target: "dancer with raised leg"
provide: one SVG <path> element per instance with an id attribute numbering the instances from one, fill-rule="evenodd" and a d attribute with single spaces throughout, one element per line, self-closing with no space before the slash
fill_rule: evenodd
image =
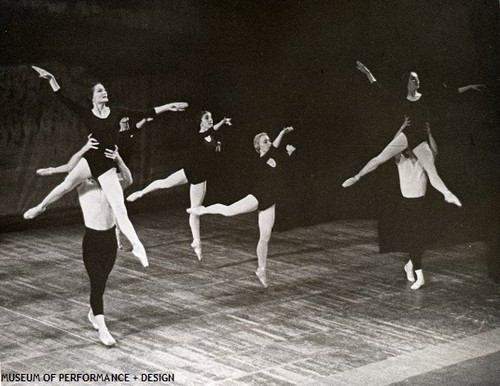
<path id="1" fill-rule="evenodd" d="M 122 190 L 117 177 L 116 168 L 112 160 L 108 159 L 102 149 L 114 148 L 118 141 L 119 123 L 123 117 L 133 117 L 139 119 L 151 117 L 166 111 L 182 111 L 187 107 L 187 103 L 172 103 L 159 106 L 147 111 L 133 110 L 121 107 L 108 107 L 108 93 L 101 83 L 95 84 L 91 90 L 92 109 L 84 108 L 64 95 L 54 76 L 50 73 L 38 67 L 32 66 L 42 78 L 47 79 L 53 90 L 60 100 L 84 121 L 86 127 L 99 144 L 99 149 L 90 149 L 69 173 L 64 182 L 51 191 L 39 205 L 27 211 L 23 216 L 27 219 L 31 219 L 43 213 L 49 205 L 53 203 L 80 184 L 84 180 L 93 176 L 97 179 L 112 208 L 119 226 L 121 230 L 130 241 L 133 247 L 132 253 L 140 260 L 143 266 L 148 266 L 147 256 L 144 247 L 140 241 L 133 226 L 128 217 Z"/>
<path id="2" fill-rule="evenodd" d="M 445 186 L 436 169 L 432 152 L 427 142 L 426 129 L 430 124 L 430 113 L 428 107 L 423 101 L 423 95 L 418 91 L 420 86 L 420 81 L 416 72 L 412 72 L 405 78 L 406 90 L 406 98 L 401 102 L 404 115 L 408 116 L 412 123 L 411 127 L 407 126 L 386 146 L 380 154 L 373 158 L 354 176 L 346 180 L 342 185 L 344 187 L 349 187 L 355 184 L 363 176 L 373 171 L 379 166 L 405 150 L 410 149 L 418 160 L 428 176 L 431 185 L 443 195 L 446 202 L 462 207 L 460 200 Z M 377 82 L 373 75 L 362 63 L 358 61 L 357 68 L 366 75 L 372 84 Z M 483 85 L 470 85 L 459 88 L 457 92 L 463 92 L 471 89 L 478 90 L 482 89 Z"/>
<path id="3" fill-rule="evenodd" d="M 258 267 L 255 273 L 264 287 L 268 287 L 266 267 L 269 243 L 275 220 L 275 208 L 277 199 L 281 189 L 282 171 L 282 164 L 287 154 L 291 155 L 296 148 L 291 145 L 287 145 L 286 152 L 278 149 L 285 134 L 292 131 L 293 127 L 285 127 L 272 143 L 266 133 L 257 134 L 254 138 L 254 147 L 259 156 L 251 193 L 240 200 L 230 205 L 216 204 L 207 207 L 201 206 L 187 209 L 188 213 L 198 216 L 209 214 L 219 214 L 225 216 L 231 216 L 258 211 L 259 239 L 256 250 L 258 261 Z"/>
<path id="4" fill-rule="evenodd" d="M 389 213 L 379 218 L 378 226 L 379 244 L 381 253 L 394 252 L 408 252 L 409 259 L 404 268 L 408 280 L 412 282 L 411 289 L 416 290 L 423 286 L 425 282 L 422 266 L 422 259 L 425 249 L 429 247 L 431 236 L 431 224 L 429 224 L 429 206 L 425 197 L 428 179 L 425 171 L 420 162 L 410 149 L 394 157 L 398 169 L 401 197 L 389 200 L 391 205 Z M 434 159 L 437 155 L 438 151 L 437 145 L 431 133 L 430 126 L 427 126 L 428 143 Z M 410 122 L 407 116 L 396 136 L 406 127 L 410 126 Z"/>
<path id="5" fill-rule="evenodd" d="M 147 194 L 160 189 L 166 189 L 189 183 L 190 185 L 190 201 L 191 207 L 197 207 L 203 204 L 206 192 L 207 180 L 216 173 L 218 173 L 217 160 L 221 151 L 222 144 L 218 135 L 218 131 L 224 124 L 231 125 L 231 118 L 225 118 L 216 124 L 213 124 L 212 114 L 208 111 L 202 111 L 198 116 L 199 128 L 192 147 L 189 160 L 185 166 L 164 179 L 154 181 L 143 189 L 134 193 L 127 197 L 127 201 L 133 202 Z M 191 246 L 194 250 L 199 260 L 202 260 L 202 251 L 200 229 L 200 217 L 194 214 L 190 214 L 189 219 L 189 223 L 193 239 Z"/>

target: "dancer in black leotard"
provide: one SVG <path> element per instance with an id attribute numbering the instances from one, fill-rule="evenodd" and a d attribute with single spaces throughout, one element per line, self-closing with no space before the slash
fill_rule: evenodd
<path id="1" fill-rule="evenodd" d="M 292 131 L 293 127 L 286 127 L 279 134 L 275 140 L 271 143 L 269 136 L 265 133 L 257 134 L 254 139 L 254 146 L 259 156 L 254 176 L 255 176 L 250 194 L 238 201 L 230 205 L 216 204 L 207 207 L 201 206 L 187 209 L 187 212 L 193 215 L 199 216 L 207 214 L 220 214 L 224 216 L 234 216 L 239 214 L 248 213 L 258 210 L 258 217 L 260 237 L 257 246 L 256 252 L 258 260 L 258 268 L 255 273 L 264 287 L 268 287 L 266 271 L 268 248 L 270 238 L 275 219 L 275 205 L 282 187 L 282 177 L 281 166 L 286 154 L 291 155 L 295 149 L 292 145 L 287 145 L 286 152 L 277 149 L 282 141 L 284 135 Z"/>
<path id="2" fill-rule="evenodd" d="M 143 266 L 148 266 L 148 262 L 145 249 L 139 239 L 132 224 L 129 219 L 123 198 L 123 192 L 119 184 L 114 163 L 109 159 L 105 157 L 103 149 L 114 148 L 118 141 L 119 123 L 123 116 L 139 118 L 145 118 L 168 111 L 182 111 L 187 107 L 187 103 L 172 103 L 156 107 L 148 111 L 131 110 L 123 107 L 107 107 L 108 95 L 103 85 L 99 83 L 92 88 L 92 100 L 93 108 L 90 110 L 79 105 L 65 96 L 62 92 L 54 76 L 43 69 L 33 66 L 41 77 L 48 80 L 52 88 L 63 102 L 84 121 L 87 129 L 99 143 L 100 148 L 88 151 L 62 183 L 53 190 L 49 194 L 39 205 L 27 211 L 23 216 L 27 219 L 31 219 L 43 213 L 49 205 L 56 201 L 87 178 L 94 176 L 99 182 L 103 191 L 111 205 L 120 229 L 130 241 L 133 247 L 133 254 L 140 259 Z"/>
<path id="3" fill-rule="evenodd" d="M 144 127 L 146 123 L 151 121 L 154 119 L 152 117 L 144 118 L 131 126 L 129 117 L 123 117 L 120 121 L 120 130 L 118 136 L 118 146 L 120 153 L 122 159 L 124 160 L 125 164 L 129 165 L 130 160 L 132 156 L 136 142 L 140 129 Z"/>
<path id="4" fill-rule="evenodd" d="M 196 135 L 194 143 L 193 143 L 189 160 L 185 166 L 164 179 L 154 181 L 145 188 L 132 194 L 127 197 L 127 201 L 133 202 L 144 195 L 159 189 L 166 189 L 188 183 L 190 183 L 190 197 L 191 207 L 196 207 L 202 205 L 205 196 L 207 179 L 211 176 L 218 172 L 217 163 L 217 159 L 221 150 L 221 141 L 219 140 L 217 132 L 223 124 L 231 125 L 231 118 L 225 118 L 214 126 L 212 116 L 209 111 L 202 111 L 199 115 L 199 130 Z M 193 239 L 191 246 L 194 250 L 199 260 L 202 260 L 202 252 L 200 230 L 200 221 L 197 215 L 192 214 L 188 217 Z"/>
<path id="5" fill-rule="evenodd" d="M 408 76 L 406 86 L 406 99 L 402 101 L 404 110 L 412 123 L 411 126 L 405 127 L 384 149 L 379 155 L 369 161 L 355 176 L 348 179 L 341 186 L 346 187 L 354 185 L 363 176 L 371 172 L 381 165 L 402 152 L 406 149 L 410 149 L 419 161 L 429 178 L 431 185 L 443 195 L 446 202 L 461 206 L 459 199 L 452 193 L 449 190 L 439 176 L 437 172 L 431 150 L 427 142 L 426 127 L 429 123 L 429 115 L 428 107 L 423 102 L 423 94 L 418 92 L 420 84 L 418 76 L 415 72 L 411 72 Z M 358 61 L 357 68 L 366 75 L 371 83 L 376 83 L 376 80 L 369 70 L 362 63 Z M 470 85 L 457 89 L 460 93 L 471 89 L 480 90 L 483 85 Z"/>

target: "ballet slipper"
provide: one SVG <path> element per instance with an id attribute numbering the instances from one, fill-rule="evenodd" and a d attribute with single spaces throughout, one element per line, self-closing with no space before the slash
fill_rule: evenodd
<path id="1" fill-rule="evenodd" d="M 406 271 L 407 280 L 411 282 L 415 282 L 415 278 L 413 270 L 413 265 L 411 261 L 411 260 L 407 262 L 404 267 L 405 273 Z"/>
<path id="2" fill-rule="evenodd" d="M 109 331 L 105 323 L 104 317 L 105 316 L 101 314 L 94 317 L 96 323 L 98 327 L 99 334 L 99 338 L 104 345 L 108 346 L 112 346 L 117 343 L 116 342 L 109 332 Z"/>
<path id="3" fill-rule="evenodd" d="M 143 267 L 148 267 L 149 265 L 145 249 L 143 245 L 141 244 L 137 244 L 135 245 L 134 245 L 132 250 L 132 254 L 139 259 Z"/>
<path id="4" fill-rule="evenodd" d="M 100 329 L 99 330 L 99 338 L 103 344 L 109 347 L 110 347 L 116 344 L 116 340 L 114 339 L 110 333 L 107 328 L 102 328 Z"/>
<path id="5" fill-rule="evenodd" d="M 135 201 L 143 196 L 143 193 L 139 191 L 137 192 L 135 192 L 128 196 L 126 200 L 130 202 L 134 202 Z"/>
<path id="6" fill-rule="evenodd" d="M 23 214 L 24 219 L 29 220 L 33 219 L 43 213 L 46 209 L 46 207 L 43 207 L 39 205 L 30 209 L 26 212 Z"/>
<path id="7" fill-rule="evenodd" d="M 423 277 L 423 272 L 420 268 L 420 270 L 416 270 L 415 272 L 417 276 L 417 280 L 415 282 L 411 287 L 412 290 L 414 290 L 418 289 L 424 285 L 425 284 L 424 275 Z"/>
<path id="8" fill-rule="evenodd" d="M 355 183 L 359 181 L 359 177 L 355 176 L 346 180 L 342 185 L 342 187 L 346 188 L 351 186 L 355 184 Z"/>
<path id="9" fill-rule="evenodd" d="M 445 193 L 445 201 L 451 204 L 453 204 L 459 207 L 462 207 L 462 203 L 460 201 L 454 194 L 449 191 Z"/>
<path id="10" fill-rule="evenodd" d="M 255 272 L 256 275 L 262 284 L 265 288 L 268 288 L 266 273 L 265 269 L 261 268 L 258 268 Z"/>
<path id="11" fill-rule="evenodd" d="M 88 316 L 88 319 L 92 325 L 95 330 L 98 330 L 99 328 L 95 320 L 95 318 L 93 314 L 92 309 L 90 309 L 87 316 Z"/>
<path id="12" fill-rule="evenodd" d="M 53 168 L 51 167 L 47 168 L 42 168 L 37 170 L 36 173 L 37 175 L 42 176 L 49 176 L 53 174 Z"/>
<path id="13" fill-rule="evenodd" d="M 199 207 L 194 207 L 186 209 L 186 212 L 190 214 L 200 216 L 204 214 L 203 211 L 206 208 L 203 206 L 197 206 Z"/>
<path id="14" fill-rule="evenodd" d="M 199 239 L 195 239 L 191 244 L 191 246 L 194 250 L 197 256 L 200 261 L 202 260 L 202 255 L 201 240 Z"/>

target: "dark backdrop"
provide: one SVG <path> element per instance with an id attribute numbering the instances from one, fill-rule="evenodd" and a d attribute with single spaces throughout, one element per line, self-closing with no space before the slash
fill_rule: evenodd
<path id="1" fill-rule="evenodd" d="M 433 0 L 343 1 L 250 1 L 152 0 L 131 2 L 119 1 L 45 1 L 2 2 L 1 17 L 0 108 L 0 223 L 5 230 L 27 226 L 40 226 L 79 219 L 75 193 L 67 196 L 37 220 L 29 223 L 23 221 L 20 214 L 40 201 L 62 177 L 36 177 L 35 169 L 64 163 L 85 142 L 85 129 L 54 99 L 49 86 L 37 78 L 30 65 L 35 64 L 50 70 L 73 97 L 83 99 L 87 87 L 94 79 L 106 84 L 112 104 L 144 108 L 172 101 L 189 101 L 189 112 L 161 115 L 142 133 L 130 166 L 136 180 L 130 192 L 181 167 L 187 155 L 188 132 L 196 130 L 195 115 L 201 108 L 211 110 L 216 121 L 227 115 L 233 118 L 233 126 L 225 131 L 225 154 L 221 177 L 209 182 L 207 202 L 231 202 L 246 194 L 253 151 L 252 138 L 257 132 L 266 131 L 273 137 L 287 124 L 296 128 L 288 138 L 298 149 L 288 168 L 287 192 L 279 206 L 277 229 L 310 224 L 341 218 L 375 218 L 379 207 L 398 191 L 394 165 L 386 165 L 347 191 L 339 185 L 386 145 L 403 119 L 393 115 L 387 101 L 374 96 L 366 77 L 355 69 L 355 60 L 362 60 L 378 78 L 396 83 L 404 72 L 414 70 L 420 74 L 422 87 L 484 83 L 490 88 L 484 93 L 470 92 L 454 100 L 443 99 L 433 107 L 433 131 L 441 150 L 438 167 L 446 183 L 464 201 L 463 211 L 441 206 L 442 198 L 435 195 L 437 211 L 447 225 L 448 234 L 463 239 L 483 238 L 497 222 L 498 172 L 498 1 Z M 168 206 L 187 206 L 187 186 L 153 194 L 129 210 L 142 211 Z"/>

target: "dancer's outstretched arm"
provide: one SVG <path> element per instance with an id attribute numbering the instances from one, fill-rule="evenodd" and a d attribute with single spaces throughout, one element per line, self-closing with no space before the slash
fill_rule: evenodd
<path id="1" fill-rule="evenodd" d="M 55 93 L 56 92 L 60 89 L 60 87 L 55 78 L 54 75 L 47 71 L 39 67 L 33 65 L 32 68 L 38 73 L 41 78 L 49 80 L 49 83 Z"/>
<path id="2" fill-rule="evenodd" d="M 226 117 L 223 119 L 218 123 L 213 126 L 214 131 L 215 130 L 218 130 L 221 126 L 225 124 L 230 126 L 232 125 L 231 120 L 231 118 L 226 118 Z"/>
<path id="3" fill-rule="evenodd" d="M 472 90 L 476 91 L 481 92 L 487 89 L 486 85 L 482 84 L 473 84 L 464 86 L 458 88 L 458 93 L 462 94 L 463 93 L 467 91 Z"/>
<path id="4" fill-rule="evenodd" d="M 56 167 L 42 168 L 37 170 L 36 173 L 41 176 L 45 176 L 50 175 L 61 173 L 70 173 L 68 172 L 74 169 L 74 168 L 86 152 L 91 149 L 97 149 L 99 144 L 96 139 L 92 138 L 92 134 L 89 134 L 87 142 L 80 150 L 71 157 L 67 164 Z"/>
<path id="5" fill-rule="evenodd" d="M 358 70 L 365 74 L 370 82 L 372 84 L 378 81 L 376 79 L 371 72 L 364 64 L 359 61 L 356 61 L 356 66 Z"/>
<path id="6" fill-rule="evenodd" d="M 291 125 L 290 127 L 286 127 L 280 131 L 280 132 L 276 138 L 273 142 L 273 146 L 276 148 L 280 146 L 282 140 L 285 134 L 289 133 L 293 131 L 293 127 Z"/>
<path id="7" fill-rule="evenodd" d="M 182 102 L 174 102 L 155 107 L 154 108 L 156 115 L 160 114 L 167 111 L 184 111 L 188 107 L 188 103 Z M 58 83 L 53 74 L 41 68 L 36 66 L 31 67 L 38 73 L 40 77 L 48 80 L 54 92 L 59 91 L 60 87 Z M 67 101 L 64 97 L 63 101 L 68 104 L 69 107 L 75 109 L 74 105 L 73 105 L 72 101 Z M 76 109 L 80 109 L 77 106 Z"/>

